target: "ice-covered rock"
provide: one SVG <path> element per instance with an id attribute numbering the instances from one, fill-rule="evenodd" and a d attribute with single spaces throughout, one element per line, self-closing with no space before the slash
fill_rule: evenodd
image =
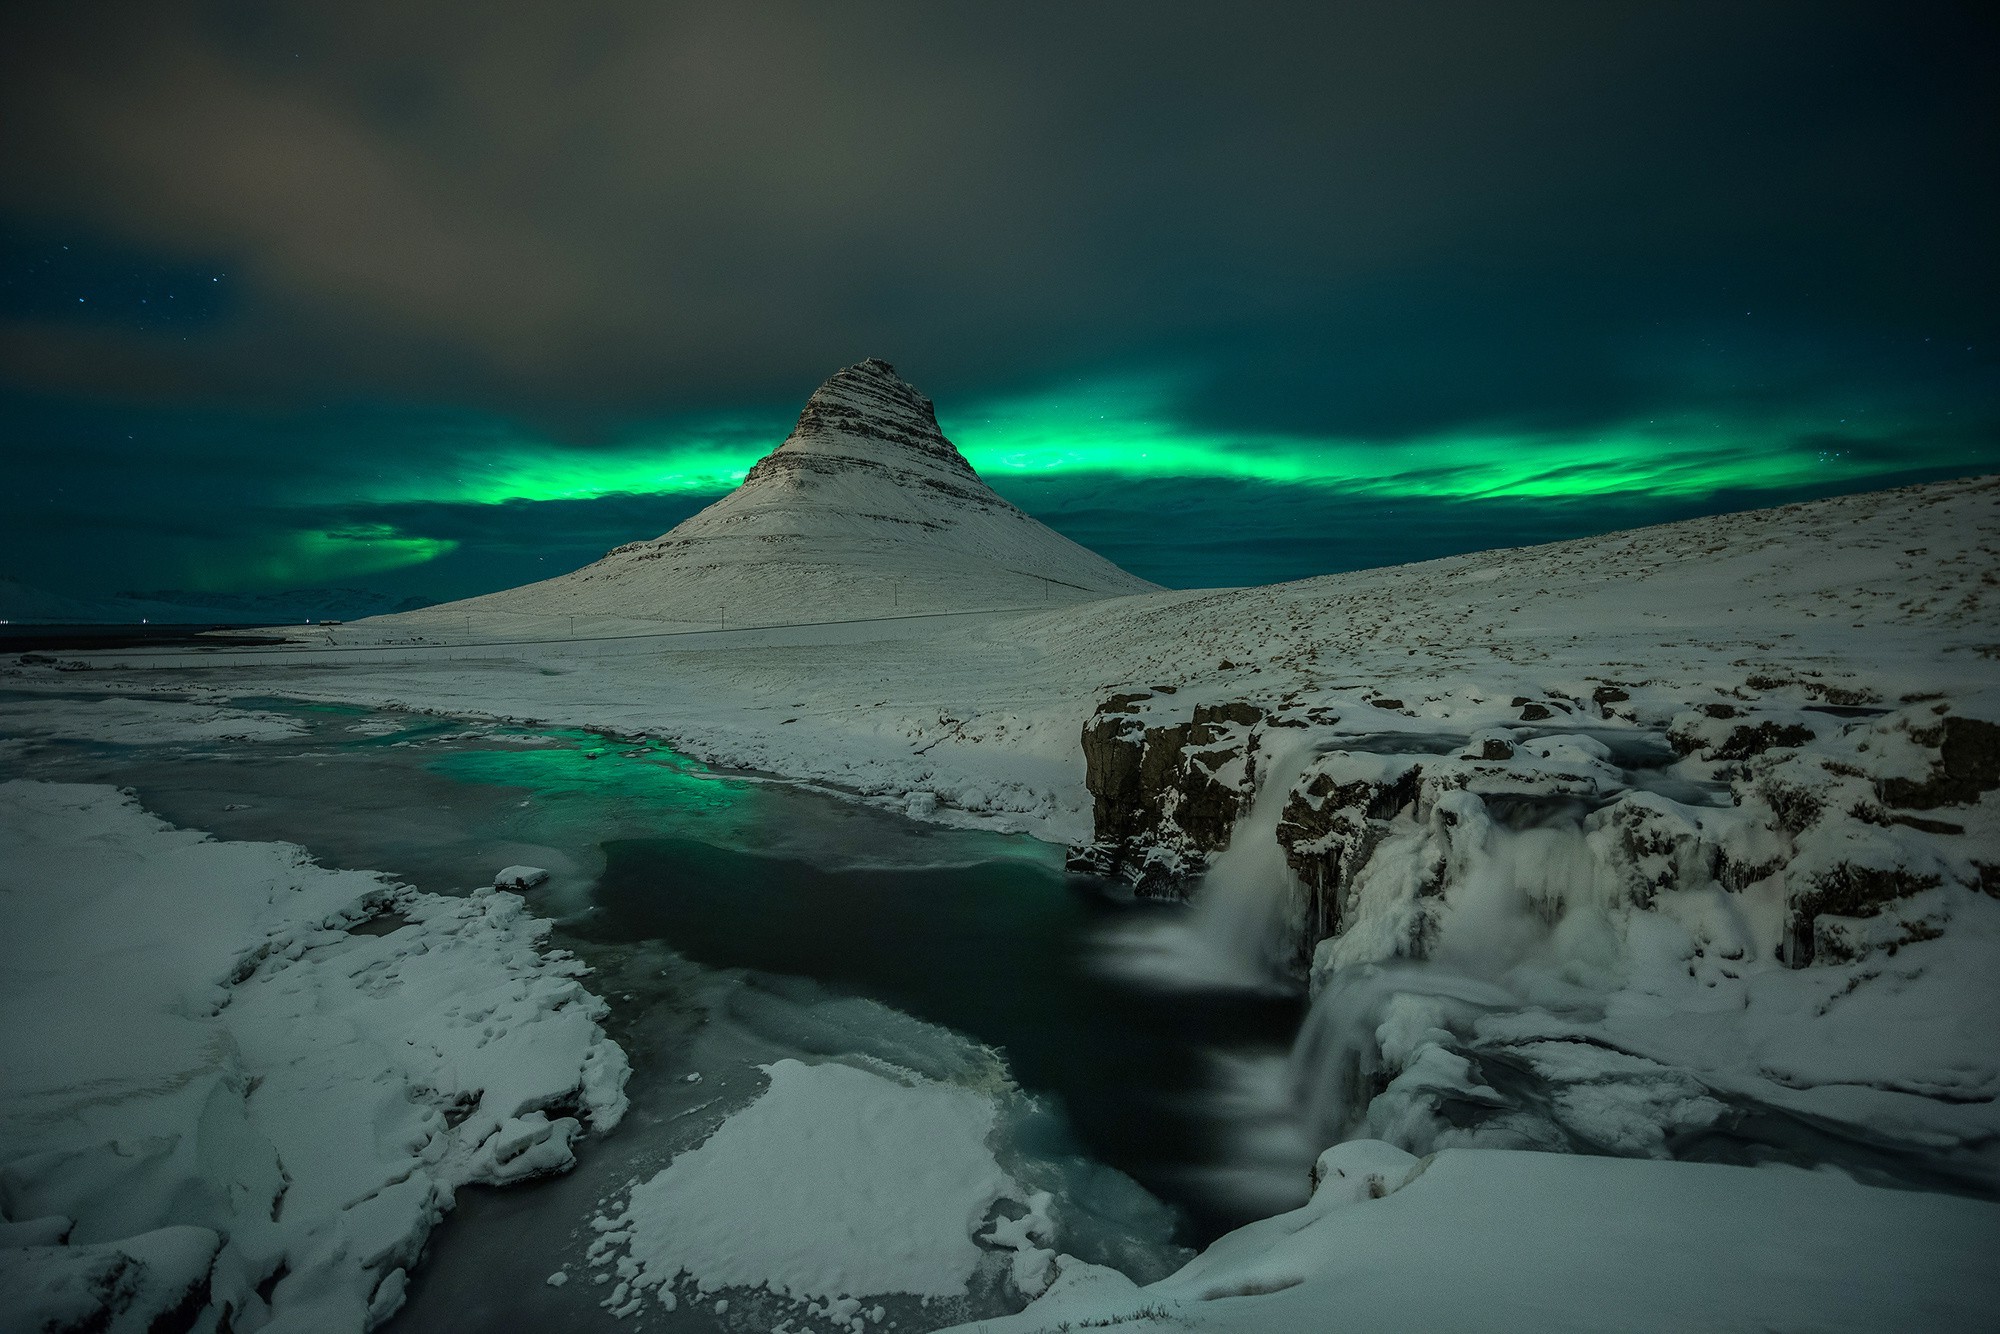
<path id="1" fill-rule="evenodd" d="M 939 1299 L 964 1295 L 983 1258 L 1007 1252 L 1009 1280 L 1029 1296 L 1043 1290 L 1054 1230 L 1047 1213 L 1052 1196 L 1022 1187 L 1000 1167 L 988 1145 L 997 1109 L 986 1093 L 897 1071 L 877 1073 L 838 1063 L 807 1064 L 787 1058 L 766 1067 L 770 1086 L 702 1143 L 632 1189 L 622 1206 L 594 1221 L 607 1240 L 595 1257 L 616 1264 L 633 1297 L 655 1292 L 671 1302 L 678 1282 L 703 1295 L 730 1288 L 762 1288 L 799 1302 L 845 1303 L 843 1319 L 853 1316 L 862 1298 L 893 1293 Z M 616 1309 L 628 1299 L 621 1289 L 606 1304 Z M 995 1212 L 1010 1201 L 1016 1216 Z"/>

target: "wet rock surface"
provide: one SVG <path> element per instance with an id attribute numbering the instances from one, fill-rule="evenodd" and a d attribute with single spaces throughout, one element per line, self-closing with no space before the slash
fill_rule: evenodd
<path id="1" fill-rule="evenodd" d="M 1127 881 L 1144 897 L 1183 896 L 1213 853 L 1224 847 L 1256 780 L 1256 757 L 1265 713 L 1260 707 L 1239 701 L 1195 706 L 1185 721 L 1173 721 L 1159 694 L 1144 692 L 1111 695 L 1082 730 L 1087 785 L 1093 799 L 1094 841 L 1070 851 L 1070 869 Z"/>

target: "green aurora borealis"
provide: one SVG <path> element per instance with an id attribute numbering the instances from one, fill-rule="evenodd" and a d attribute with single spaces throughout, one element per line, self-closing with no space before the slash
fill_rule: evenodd
<path id="1" fill-rule="evenodd" d="M 1225 431 L 1184 421 L 1163 380 L 1108 380 L 1061 393 L 999 399 L 940 417 L 943 427 L 977 471 L 1000 491 L 1019 478 L 1214 479 L 1288 487 L 1332 487 L 1350 495 L 1454 501 L 1599 497 L 1693 497 L 1720 491 L 1777 492 L 1817 485 L 1856 483 L 1917 468 L 1977 468 L 1994 457 L 1990 444 L 1967 439 L 1944 423 L 1914 433 L 1909 418 L 1854 408 L 1758 414 L 1746 411 L 1661 413 L 1590 430 L 1496 426 L 1393 439 Z M 696 419 L 588 452 L 516 435 L 495 439 L 451 477 L 414 475 L 392 480 L 356 498 L 377 502 L 501 503 L 592 499 L 616 494 L 717 496 L 733 488 L 787 431 L 786 417 Z"/>
<path id="2" fill-rule="evenodd" d="M 1371 436 L 1332 430 L 1229 429 L 1207 422 L 1182 393 L 1197 375 L 1110 374 L 1046 390 L 943 402 L 940 425 L 999 493 L 1139 573 L 1171 585 L 1260 582 L 1495 545 L 1517 545 L 1685 516 L 2000 467 L 2000 446 L 1977 402 L 1939 394 L 1920 412 L 1912 395 L 1851 393 L 1820 408 L 1687 393 L 1680 409 L 1620 414 L 1601 424 L 1438 424 Z M 125 584 L 223 593 L 368 584 L 454 596 L 562 572 L 624 542 L 654 536 L 736 486 L 754 463 L 785 439 L 799 406 L 797 399 L 641 421 L 576 442 L 511 417 L 465 409 L 353 409 L 275 418 L 198 417 L 156 443 L 162 422 L 151 414 L 73 415 L 74 429 L 110 443 L 122 489 L 144 503 L 129 521 L 161 526 L 145 575 Z M 272 454 L 288 459 L 286 471 L 235 512 L 226 530 L 183 536 L 184 520 Z M 19 466 L 25 488 L 58 501 L 79 491 L 78 451 L 52 450 Z M 214 464 L 193 472 L 173 465 L 201 449 Z"/>

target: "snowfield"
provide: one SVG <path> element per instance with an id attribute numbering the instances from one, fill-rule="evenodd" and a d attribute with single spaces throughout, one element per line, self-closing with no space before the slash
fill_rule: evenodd
<path id="1" fill-rule="evenodd" d="M 0 786 L 0 960 L 9 983 L 0 1001 L 0 1205 L 0 1325 L 8 1329 L 205 1328 L 330 1331 L 371 1329 L 400 1306 L 408 1269 L 462 1184 L 502 1184 L 567 1168 L 583 1129 L 610 1130 L 625 1112 L 626 1057 L 598 1028 L 604 1006 L 577 982 L 580 965 L 539 945 L 547 924 L 524 915 L 519 897 L 487 890 L 462 899 L 415 893 L 370 873 L 324 870 L 288 844 L 219 842 L 165 825 L 110 787 L 11 781 Z"/>
<path id="2" fill-rule="evenodd" d="M 0 702 L 0 734 L 53 740 L 98 741 L 119 745 L 284 740 L 299 736 L 302 730 L 294 720 L 274 713 L 160 700 L 95 698 L 87 700 L 42 699 L 30 703 Z"/>

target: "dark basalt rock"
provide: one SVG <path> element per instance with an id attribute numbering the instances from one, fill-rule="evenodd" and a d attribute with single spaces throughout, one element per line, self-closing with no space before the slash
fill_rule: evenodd
<path id="1" fill-rule="evenodd" d="M 1418 798 L 1423 768 L 1414 764 L 1388 784 L 1363 781 L 1340 784 L 1322 772 L 1302 789 L 1293 790 L 1280 817 L 1276 837 L 1305 894 L 1304 927 L 1298 943 L 1298 966 L 1306 967 L 1318 942 L 1339 934 L 1347 889 L 1389 831 L 1389 821 Z"/>
<path id="2" fill-rule="evenodd" d="M 1129 692 L 1110 695 L 1082 731 L 1087 787 L 1093 798 L 1093 842 L 1071 850 L 1066 865 L 1075 872 L 1127 879 L 1145 897 L 1179 897 L 1206 865 L 1207 855 L 1224 847 L 1253 785 L 1258 726 L 1265 718 L 1263 709 L 1243 702 L 1196 706 L 1189 721 L 1151 724 L 1135 714 L 1151 693 Z M 1217 772 L 1239 757 L 1247 760 L 1241 787 L 1217 779 Z"/>
<path id="3" fill-rule="evenodd" d="M 1785 960 L 1792 969 L 1812 965 L 1829 935 L 1815 924 L 1820 915 L 1851 918 L 1876 916 L 1887 904 L 1941 885 L 1938 876 L 1914 873 L 1902 868 L 1875 868 L 1843 862 L 1814 880 L 1807 892 L 1793 896 Z"/>
<path id="4" fill-rule="evenodd" d="M 1768 720 L 1754 725 L 1735 728 L 1719 748 L 1712 752 L 1709 758 L 1718 761 L 1743 760 L 1776 747 L 1795 748 L 1809 743 L 1814 737 L 1813 730 L 1801 724 L 1782 724 Z"/>
<path id="5" fill-rule="evenodd" d="M 1983 720 L 1952 715 L 1943 719 L 1937 742 L 1941 754 L 1928 777 L 1920 781 L 1893 777 L 1882 784 L 1882 799 L 1894 806 L 1917 810 L 1976 802 L 1982 794 L 2000 787 L 2000 726 Z"/>
<path id="6" fill-rule="evenodd" d="M 1745 760 L 1775 748 L 1796 748 L 1810 743 L 1816 735 L 1812 729 L 1800 723 L 1782 723 L 1768 719 L 1754 724 L 1745 724 L 1734 728 L 1717 744 L 1699 731 L 1678 728 L 1668 731 L 1666 739 L 1676 753 L 1685 756 L 1699 753 L 1702 758 L 1714 762 Z M 1733 709 L 1729 714 L 1709 715 L 1725 721 L 1736 715 Z M 1725 705 L 1709 705 L 1707 709 L 1730 708 Z"/>

